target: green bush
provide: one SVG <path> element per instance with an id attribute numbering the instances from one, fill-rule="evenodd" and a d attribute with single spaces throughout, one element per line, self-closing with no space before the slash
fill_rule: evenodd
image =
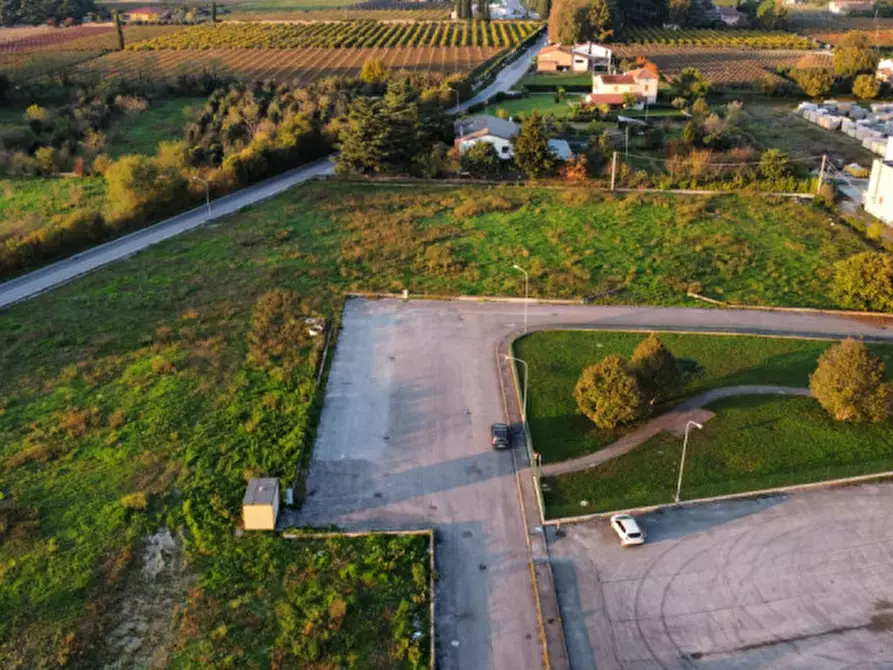
<path id="1" fill-rule="evenodd" d="M 869 351 L 864 344 L 852 339 L 848 339 L 825 351 L 820 358 L 817 370 L 810 376 L 810 389 L 822 406 L 835 420 L 857 422 L 880 422 L 888 418 L 891 389 L 886 380 L 886 370 L 883 361 Z"/>
<path id="2" fill-rule="evenodd" d="M 612 354 L 599 363 L 588 367 L 584 370 L 575 387 L 574 396 L 580 411 L 601 429 L 611 429 L 623 423 L 627 423 L 640 418 L 646 413 L 646 399 L 636 374 L 622 357 Z"/>
<path id="3" fill-rule="evenodd" d="M 860 310 L 884 312 L 893 312 L 893 254 L 881 252 L 864 252 L 835 263 L 832 291 L 841 304 L 847 307 Z"/>

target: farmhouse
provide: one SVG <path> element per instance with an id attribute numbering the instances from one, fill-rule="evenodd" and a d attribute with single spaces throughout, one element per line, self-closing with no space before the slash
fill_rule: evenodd
<path id="1" fill-rule="evenodd" d="M 875 8 L 874 2 L 870 2 L 861 0 L 832 0 L 828 6 L 828 11 L 834 14 L 843 15 L 864 12 L 873 12 Z"/>
<path id="2" fill-rule="evenodd" d="M 893 137 L 889 137 L 886 154 L 883 160 L 874 160 L 872 171 L 868 188 L 865 194 L 864 203 L 865 210 L 888 225 L 893 225 Z"/>
<path id="3" fill-rule="evenodd" d="M 126 12 L 126 19 L 130 21 L 153 22 L 162 20 L 170 17 L 170 12 L 162 8 L 149 6 L 145 6 L 132 9 Z"/>
<path id="4" fill-rule="evenodd" d="M 639 67 L 620 75 L 609 75 L 597 74 L 593 76 L 593 82 L 592 93 L 585 97 L 585 102 L 593 104 L 621 105 L 625 94 L 632 94 L 636 97 L 638 105 L 655 103 L 658 95 L 659 74 L 656 65 L 646 61 Z"/>
<path id="5" fill-rule="evenodd" d="M 592 42 L 588 42 L 570 46 L 566 46 L 555 44 L 546 46 L 539 52 L 537 60 L 537 71 L 542 72 L 564 72 L 568 71 L 583 72 L 592 72 L 599 71 L 612 72 L 613 54 L 611 49 Z"/>
<path id="6" fill-rule="evenodd" d="M 893 83 L 893 59 L 886 59 L 879 62 L 876 73 L 876 77 L 881 81 L 889 83 Z"/>
<path id="7" fill-rule="evenodd" d="M 279 481 L 275 478 L 254 478 L 249 480 L 243 503 L 243 523 L 245 530 L 274 530 L 279 509 Z"/>
<path id="8" fill-rule="evenodd" d="M 461 155 L 472 146 L 480 142 L 485 142 L 493 146 L 498 156 L 502 159 L 509 159 L 513 157 L 512 139 L 519 133 L 519 126 L 513 122 L 488 115 L 475 115 L 458 121 L 454 123 L 455 140 L 454 145 Z"/>

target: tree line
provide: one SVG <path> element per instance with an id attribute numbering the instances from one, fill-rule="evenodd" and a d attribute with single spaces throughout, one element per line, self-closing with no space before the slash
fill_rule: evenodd
<path id="1" fill-rule="evenodd" d="M 0 0 L 0 25 L 9 26 L 20 24 L 38 25 L 49 22 L 62 23 L 68 20 L 79 22 L 89 14 L 99 13 L 94 0 Z"/>

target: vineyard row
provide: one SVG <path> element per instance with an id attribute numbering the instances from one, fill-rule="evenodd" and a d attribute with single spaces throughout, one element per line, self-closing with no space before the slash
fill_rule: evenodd
<path id="1" fill-rule="evenodd" d="M 198 25 L 129 46 L 128 49 L 139 51 L 176 50 L 332 48 L 453 47 L 511 48 L 542 28 L 542 24 L 534 22 L 429 22 L 389 23 L 370 21 L 352 21 L 348 22 L 323 22 L 304 24 L 275 24 L 265 23 Z"/>
<path id="2" fill-rule="evenodd" d="M 658 28 L 633 28 L 624 33 L 624 41 L 628 43 L 650 45 L 663 45 L 681 47 L 723 47 L 757 49 L 817 49 L 817 43 L 811 38 L 791 33 L 778 31 L 726 30 L 704 29 L 681 29 L 677 30 Z"/>

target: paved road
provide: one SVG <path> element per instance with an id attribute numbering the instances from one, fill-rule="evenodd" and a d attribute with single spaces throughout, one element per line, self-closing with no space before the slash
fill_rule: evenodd
<path id="1" fill-rule="evenodd" d="M 522 304 L 501 302 L 350 299 L 347 303 L 307 483 L 308 499 L 298 514 L 281 518 L 281 524 L 339 525 L 346 528 L 373 529 L 435 527 L 438 533 L 439 602 L 436 618 L 440 668 L 535 668 L 541 666 L 536 614 L 528 568 L 528 554 L 510 454 L 491 452 L 488 443 L 488 424 L 504 418 L 493 352 L 498 342 L 522 328 L 524 310 Z M 816 315 L 704 309 L 532 305 L 528 308 L 530 329 L 564 326 L 612 329 L 656 329 L 785 334 L 842 337 L 847 335 L 893 340 L 893 331 L 856 320 Z"/>
<path id="2" fill-rule="evenodd" d="M 740 385 L 713 389 L 686 400 L 671 410 L 646 422 L 628 434 L 611 444 L 594 452 L 583 456 L 554 463 L 546 463 L 542 469 L 542 476 L 555 476 L 589 469 L 627 453 L 638 447 L 662 432 L 669 431 L 681 435 L 689 421 L 703 424 L 715 415 L 712 411 L 700 409 L 720 399 L 745 395 L 775 395 L 808 396 L 812 395 L 808 388 L 804 388 L 768 385 Z"/>
<path id="3" fill-rule="evenodd" d="M 692 668 L 828 669 L 893 667 L 893 531 L 893 484 L 851 487 L 701 505 L 649 514 L 638 518 L 648 536 L 645 546 L 622 549 L 605 520 L 562 526 L 563 538 L 549 530 L 549 540 L 572 666 L 576 670 L 633 670 Z"/>
<path id="4" fill-rule="evenodd" d="M 497 93 L 510 90 L 528 71 L 533 59 L 547 42 L 547 37 L 544 33 L 516 60 L 503 69 L 497 76 L 493 82 L 467 101 L 448 110 L 449 114 L 457 115 L 463 113 L 471 106 L 486 101 Z"/>
<path id="5" fill-rule="evenodd" d="M 317 177 L 333 173 L 334 164 L 327 158 L 288 172 L 213 201 L 210 216 L 204 205 L 133 233 L 111 241 L 13 280 L 0 284 L 0 309 L 17 302 L 24 300 L 61 285 L 105 265 L 130 256 L 154 244 L 198 227 L 209 221 L 235 212 L 245 207 L 279 194 L 298 184 Z"/>

